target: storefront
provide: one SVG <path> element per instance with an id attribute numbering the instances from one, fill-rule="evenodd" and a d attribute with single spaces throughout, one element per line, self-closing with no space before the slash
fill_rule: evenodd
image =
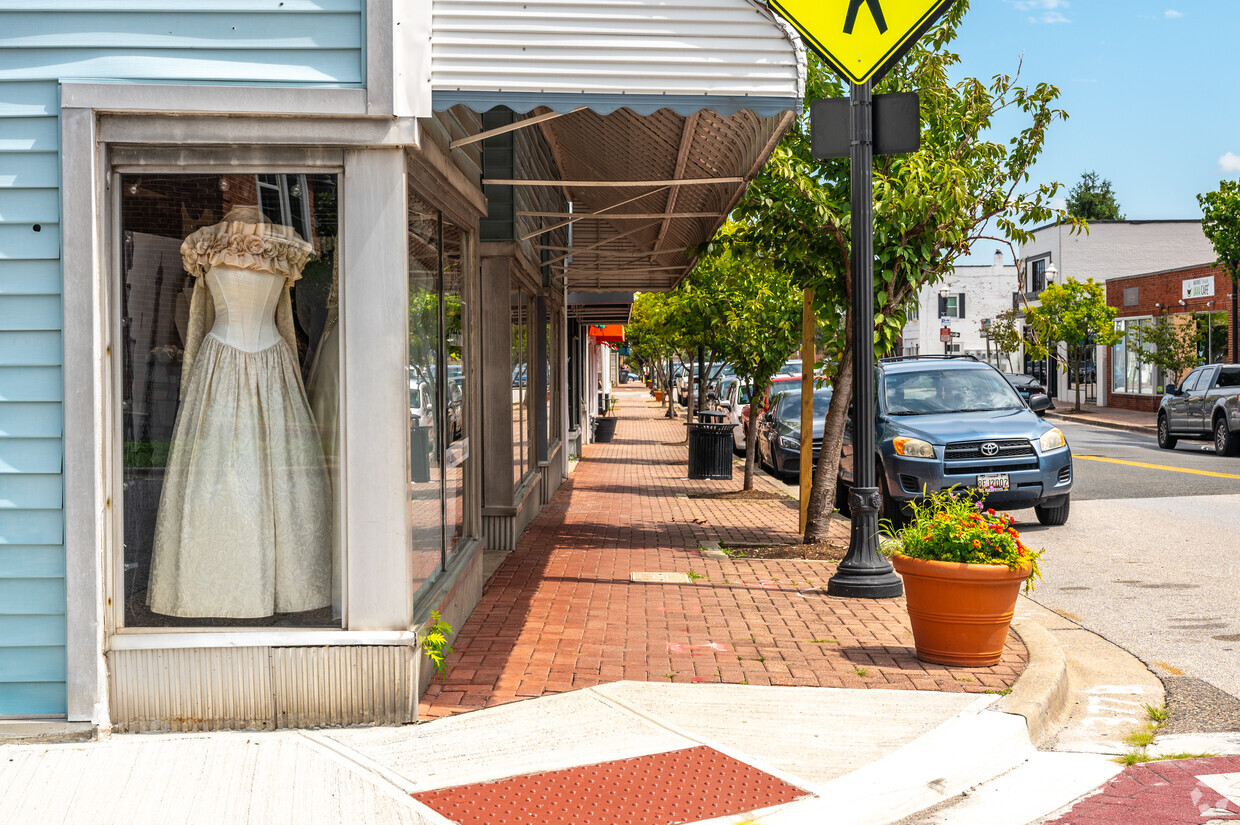
<path id="1" fill-rule="evenodd" d="M 590 429 L 589 294 L 668 288 L 693 264 L 686 251 L 713 233 L 799 107 L 804 65 L 798 42 L 759 5 L 735 0 L 641 31 L 642 11 L 624 27 L 597 9 L 578 16 L 631 55 L 565 86 L 548 81 L 581 38 L 543 2 L 503 20 L 450 0 L 402 10 L 375 0 L 323 5 L 309 0 L 175 14 L 157 9 L 86 14 L 77 36 L 30 11 L 4 13 L 46 28 L 62 64 L 30 51 L 27 67 L 0 77 L 0 130 L 15 172 L 1 189 L 0 430 L 0 716 L 136 731 L 409 722 L 420 692 L 431 676 L 417 642 L 433 612 L 459 628 L 481 596 L 483 551 L 508 548 L 561 482 Z M 697 13 L 720 15 L 729 33 L 693 34 Z M 725 73 L 712 75 L 710 52 L 730 58 Z M 89 31 L 117 32 L 110 47 L 92 41 Z"/>
<path id="2" fill-rule="evenodd" d="M 1222 268 L 1207 264 L 1115 279 L 1107 281 L 1107 304 L 1119 310 L 1115 328 L 1122 334 L 1121 340 L 1108 349 L 1107 358 L 1111 406 L 1150 412 L 1158 410 L 1165 383 L 1183 377 L 1166 375 L 1161 369 L 1138 356 L 1137 348 L 1143 332 L 1163 318 L 1188 331 L 1196 343 L 1198 363 L 1230 363 L 1231 305 L 1232 280 Z"/>

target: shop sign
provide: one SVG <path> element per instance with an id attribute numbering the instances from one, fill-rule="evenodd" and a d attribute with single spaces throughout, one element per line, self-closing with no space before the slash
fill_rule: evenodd
<path id="1" fill-rule="evenodd" d="M 1182 299 L 1188 299 L 1206 297 L 1212 297 L 1214 294 L 1214 277 L 1187 279 L 1182 282 Z"/>

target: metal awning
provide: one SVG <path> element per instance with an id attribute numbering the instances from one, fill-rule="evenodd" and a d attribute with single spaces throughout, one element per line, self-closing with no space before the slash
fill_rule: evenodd
<path id="1" fill-rule="evenodd" d="M 570 319 L 585 323 L 600 324 L 628 324 L 635 295 L 631 292 L 574 292 L 567 295 L 567 312 Z"/>
<path id="2" fill-rule="evenodd" d="M 491 2 L 485 15 L 468 0 L 434 0 L 432 46 L 433 101 L 436 112 L 463 105 L 478 113 L 503 105 L 524 116 L 511 126 L 454 139 L 453 147 L 470 145 L 483 137 L 522 128 L 540 129 L 553 156 L 559 177 L 542 180 L 527 177 L 483 179 L 484 184 L 557 188 L 574 207 L 570 212 L 521 212 L 520 217 L 537 219 L 544 229 L 523 239 L 537 242 L 545 260 L 574 292 L 652 291 L 672 288 L 692 266 L 691 249 L 713 236 L 802 106 L 806 57 L 798 35 L 761 3 L 750 0 L 680 0 L 676 4 L 618 3 L 614 0 Z M 550 230 L 572 223 L 572 247 L 549 241 Z"/>

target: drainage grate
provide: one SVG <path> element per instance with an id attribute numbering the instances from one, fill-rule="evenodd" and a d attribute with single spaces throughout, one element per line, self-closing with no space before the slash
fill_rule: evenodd
<path id="1" fill-rule="evenodd" d="M 416 799 L 460 825 L 492 825 L 499 823 L 587 825 L 627 825 L 638 822 L 653 825 L 701 821 L 787 803 L 809 794 L 805 791 L 708 747 L 694 748 L 484 783 L 413 794 Z"/>

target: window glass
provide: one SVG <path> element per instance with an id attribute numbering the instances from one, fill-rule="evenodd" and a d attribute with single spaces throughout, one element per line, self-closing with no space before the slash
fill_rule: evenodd
<path id="1" fill-rule="evenodd" d="M 945 314 L 947 317 L 958 318 L 958 295 L 948 295 L 945 300 Z"/>
<path id="2" fill-rule="evenodd" d="M 464 232 L 446 220 L 443 224 L 443 290 L 444 346 L 446 393 L 444 435 L 447 446 L 445 468 L 446 549 L 450 555 L 465 537 L 464 522 L 466 495 L 466 468 L 470 453 L 470 446 L 465 436 L 467 397 L 465 374 L 466 342 L 464 288 Z"/>
<path id="3" fill-rule="evenodd" d="M 1112 392 L 1128 392 L 1127 377 L 1127 354 L 1126 321 L 1116 321 L 1116 329 L 1120 334 L 1119 341 L 1111 347 L 1111 386 Z"/>
<path id="4" fill-rule="evenodd" d="M 1185 392 L 1194 390 L 1203 372 L 1199 369 L 1192 371 L 1179 388 Z"/>
<path id="5" fill-rule="evenodd" d="M 1217 381 L 1217 387 L 1222 388 L 1240 387 L 1240 368 L 1235 368 L 1223 367 Z"/>
<path id="6" fill-rule="evenodd" d="M 338 509 L 340 351 L 338 334 L 337 175 L 266 173 L 121 175 L 119 349 L 123 538 L 119 575 L 123 592 L 122 623 L 127 626 L 339 626 L 342 559 Z"/>
<path id="7" fill-rule="evenodd" d="M 513 469 L 514 483 L 519 484 L 529 469 L 528 455 L 529 447 L 529 414 L 528 410 L 529 376 L 529 314 L 526 294 L 518 288 L 510 292 L 511 326 L 512 401 L 513 452 Z"/>
<path id="8" fill-rule="evenodd" d="M 1048 259 L 1043 258 L 1031 262 L 1031 290 L 1037 294 L 1046 288 L 1045 271 Z"/>
<path id="9" fill-rule="evenodd" d="M 1137 368 L 1139 387 L 1139 392 L 1146 394 L 1151 394 L 1154 392 L 1155 378 L 1155 368 L 1152 363 L 1142 363 L 1135 357 L 1131 360 L 1138 361 Z M 1149 329 L 1155 322 L 1153 318 L 1142 319 L 1139 323 L 1143 332 L 1148 332 Z"/>
<path id="10" fill-rule="evenodd" d="M 410 390 L 409 427 L 409 469 L 410 477 L 407 520 L 411 538 L 413 587 L 415 591 L 428 585 L 444 564 L 443 461 L 445 439 L 440 388 L 441 308 L 441 269 L 444 252 L 441 236 L 441 220 L 438 210 L 411 193 L 408 208 L 408 378 Z"/>

